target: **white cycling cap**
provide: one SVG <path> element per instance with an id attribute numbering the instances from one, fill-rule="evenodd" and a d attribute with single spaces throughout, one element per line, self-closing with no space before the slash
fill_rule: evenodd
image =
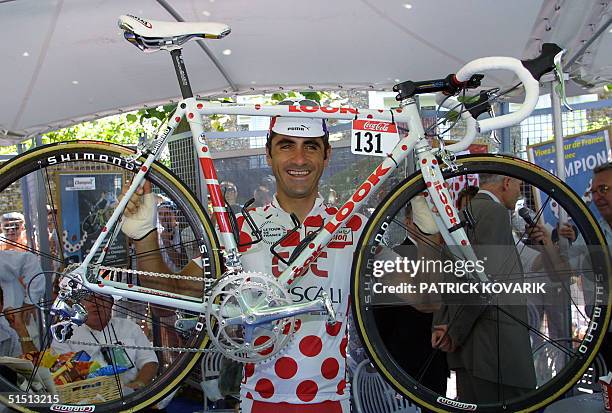
<path id="1" fill-rule="evenodd" d="M 17 220 L 21 221 L 25 221 L 25 219 L 24 215 L 18 212 L 9 212 L 1 215 L 1 220 L 6 221 L 17 221 Z"/>
<path id="2" fill-rule="evenodd" d="M 326 137 L 328 134 L 326 123 L 324 119 L 312 118 L 290 117 L 275 116 L 271 118 L 269 131 L 288 136 L 309 138 L 307 137 Z M 299 101 L 286 100 L 279 103 L 279 105 L 291 105 L 315 107 L 320 105 L 316 102 L 308 99 L 304 99 Z"/>
<path id="3" fill-rule="evenodd" d="M 288 136 L 301 137 L 307 138 L 308 137 L 322 137 L 327 134 L 327 130 L 325 122 L 323 119 L 286 117 L 272 117 L 270 125 L 270 130 L 276 133 Z"/>

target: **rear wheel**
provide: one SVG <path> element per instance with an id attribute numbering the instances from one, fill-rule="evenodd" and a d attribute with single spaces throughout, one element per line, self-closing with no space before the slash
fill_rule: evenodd
<path id="1" fill-rule="evenodd" d="M 84 229 L 84 221 L 92 218 L 88 206 L 94 204 L 104 191 L 111 199 L 116 199 L 122 189 L 140 169 L 142 159 L 131 159 L 132 151 L 121 146 L 100 142 L 73 142 L 43 146 L 18 156 L 0 167 L 0 195 L 6 210 L 1 212 L 17 211 L 24 213 L 30 209 L 22 207 L 21 192 L 32 194 L 40 190 L 45 194 L 45 203 L 57 210 L 57 215 L 49 214 L 49 229 L 39 232 L 50 237 L 28 246 L 22 241 L 8 242 L 8 248 L 20 251 L 28 250 L 51 271 L 42 272 L 30 282 L 27 291 L 33 301 L 43 304 L 37 318 L 29 321 L 31 332 L 41 331 L 42 335 L 34 339 L 38 348 L 46 349 L 54 346 L 47 327 L 52 320 L 47 311 L 54 298 L 43 292 L 57 287 L 60 273 L 71 263 L 80 263 L 95 240 L 95 235 Z M 96 334 L 82 350 L 102 356 L 106 345 L 112 353 L 125 351 L 135 372 L 140 372 L 140 357 L 155 357 L 158 362 L 158 369 L 153 380 L 133 393 L 123 381 L 126 376 L 111 375 L 96 379 L 79 380 L 53 388 L 45 388 L 33 383 L 32 376 L 15 373 L 10 367 L 0 367 L 0 401 L 8 405 L 7 393 L 22 392 L 17 385 L 33 387 L 38 393 L 59 394 L 59 404 L 74 405 L 95 404 L 95 411 L 133 411 L 158 403 L 184 379 L 196 363 L 208 340 L 204 329 L 194 329 L 195 322 L 181 331 L 175 327 L 176 309 L 123 299 L 114 303 L 113 317 L 132 330 L 141 330 L 135 343 L 127 343 L 107 326 Z M 203 281 L 192 281 L 203 287 L 205 278 L 218 278 L 221 266 L 218 242 L 211 222 L 194 194 L 163 165 L 154 163 L 146 175 L 159 199 L 172 201 L 177 208 L 159 215 L 160 252 L 168 267 L 177 272 L 194 258 L 201 259 L 201 273 L 194 275 Z M 106 271 L 112 280 L 127 284 L 141 283 L 148 277 L 129 270 L 137 268 L 138 257 L 121 232 L 112 243 L 102 265 L 127 271 Z M 51 411 L 48 403 L 39 406 L 16 404 L 11 406 L 22 411 Z M 49 252 L 41 252 L 40 244 L 50 243 Z M 163 348 L 154 352 L 148 349 L 151 344 Z M 50 373 L 44 367 L 37 365 L 35 369 Z M 141 349 L 119 347 L 131 344 Z M 19 307 L 13 314 L 19 315 L 23 309 Z M 184 351 L 185 347 L 197 351 Z"/>
<path id="2" fill-rule="evenodd" d="M 500 302 L 507 297 L 494 294 L 492 303 L 474 306 L 475 302 L 463 302 L 461 294 L 437 296 L 435 306 L 442 305 L 433 315 L 421 313 L 408 304 L 416 296 L 407 288 L 397 288 L 392 295 L 389 288 L 399 286 L 395 279 L 373 272 L 383 267 L 376 262 L 413 254 L 413 260 L 448 258 L 456 263 L 455 253 L 434 237 L 426 237 L 413 226 L 410 210 L 405 209 L 412 199 L 422 196 L 426 188 L 420 172 L 408 178 L 393 189 L 372 215 L 360 241 L 353 265 L 351 291 L 353 299 L 353 314 L 359 334 L 372 362 L 387 381 L 400 393 L 433 411 L 531 411 L 539 409 L 564 393 L 581 377 L 592 362 L 605 335 L 610 318 L 610 258 L 603 234 L 587 207 L 571 189 L 546 171 L 518 159 L 492 155 L 460 157 L 458 171 L 444 173 L 452 192 L 478 180 L 478 174 L 485 173 L 522 180 L 523 201 L 535 217 L 555 225 L 560 208 L 566 211 L 579 236 L 566 251 L 544 254 L 539 246 L 528 246 L 525 242 L 525 225 L 514 220 L 515 244 L 490 259 L 505 260 L 517 252 L 523 269 L 514 273 L 496 274 L 494 281 L 544 282 L 544 293 L 517 298 L 507 304 Z M 475 314 L 475 321 L 468 325 L 467 337 L 455 351 L 445 352 L 431 349 L 432 325 L 461 325 L 468 314 Z M 463 386 L 473 382 L 486 384 L 492 394 L 485 400 L 477 398 L 485 393 L 479 388 L 475 399 Z M 538 350 L 544 344 L 557 350 L 554 363 L 544 360 Z M 500 231 L 506 222 L 475 222 L 491 232 Z M 425 275 L 419 271 L 411 281 L 407 270 L 404 281 L 420 287 L 419 278 Z M 442 281 L 458 284 L 456 265 L 453 274 Z M 577 341 L 568 346 L 558 339 L 573 336 Z M 381 252 L 390 250 L 396 252 L 381 260 Z M 524 383 L 513 383 L 513 377 L 527 377 Z M 430 277 L 423 284 L 441 286 Z M 464 208 L 474 213 L 471 202 Z M 431 270 L 437 276 L 446 270 Z M 417 244 L 412 250 L 405 244 Z"/>

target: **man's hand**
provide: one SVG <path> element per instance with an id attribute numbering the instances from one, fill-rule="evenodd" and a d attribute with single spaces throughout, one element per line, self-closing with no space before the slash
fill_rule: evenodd
<path id="1" fill-rule="evenodd" d="M 138 380 L 125 384 L 125 386 L 134 390 L 138 390 L 142 388 L 146 387 L 146 384 L 140 381 L 136 381 Z"/>
<path id="2" fill-rule="evenodd" d="M 439 233 L 434 217 L 432 213 L 438 213 L 434 206 L 434 211 L 431 211 L 424 197 L 419 195 L 411 200 L 412 212 L 412 220 L 421 232 L 431 235 Z"/>
<path id="3" fill-rule="evenodd" d="M 148 234 L 157 229 L 157 208 L 156 195 L 151 190 L 151 185 L 149 181 L 145 181 L 143 188 L 138 188 L 127 204 L 125 210 L 122 228 L 121 228 L 125 235 L 137 241 L 145 238 Z M 124 186 L 121 197 L 123 197 L 127 189 Z"/>
<path id="4" fill-rule="evenodd" d="M 551 235 L 544 225 L 540 224 L 537 224 L 532 227 L 526 226 L 526 232 L 530 240 L 535 244 L 547 245 L 551 245 L 552 243 Z"/>
<path id="5" fill-rule="evenodd" d="M 576 240 L 577 236 L 573 226 L 572 226 L 567 223 L 562 224 L 558 229 L 558 235 L 567 239 L 571 242 L 577 241 Z"/>
<path id="6" fill-rule="evenodd" d="M 448 333 L 448 327 L 447 323 L 442 325 L 434 325 L 432 333 L 431 342 L 432 348 L 440 350 L 446 352 L 453 352 L 456 350 L 456 346 L 452 339 Z"/>

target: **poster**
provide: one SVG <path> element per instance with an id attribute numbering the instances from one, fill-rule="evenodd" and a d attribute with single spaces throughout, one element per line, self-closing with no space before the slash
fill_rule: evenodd
<path id="1" fill-rule="evenodd" d="M 59 173 L 58 183 L 60 202 L 60 215 L 63 252 L 66 263 L 81 262 L 89 251 L 107 221 L 110 217 L 118 201 L 123 182 L 123 175 L 119 173 Z M 127 263 L 127 241 L 124 235 L 120 232 L 107 253 L 104 263 L 108 265 L 118 266 Z"/>
<path id="2" fill-rule="evenodd" d="M 566 137 L 564 141 L 565 173 L 566 177 L 565 181 L 587 204 L 591 204 L 591 197 L 587 192 L 591 188 L 592 171 L 598 166 L 611 160 L 609 130 L 608 128 Z M 528 153 L 529 161 L 547 170 L 557 176 L 555 142 L 551 140 L 540 144 L 528 146 Z M 543 219 L 545 223 L 556 226 L 559 214 L 558 207 L 555 202 L 547 202 L 548 196 L 540 190 L 536 195 L 536 208 L 540 209 L 544 202 L 546 206 L 543 212 Z M 590 205 L 591 212 L 600 220 L 600 216 L 594 205 Z"/>

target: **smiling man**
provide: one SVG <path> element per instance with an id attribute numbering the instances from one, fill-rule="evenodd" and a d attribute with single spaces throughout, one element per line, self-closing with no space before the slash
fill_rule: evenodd
<path id="1" fill-rule="evenodd" d="M 333 326 L 326 323 L 326 315 L 314 314 L 301 315 L 293 338 L 279 356 L 260 363 L 246 365 L 241 388 L 241 407 L 243 412 L 276 412 L 280 413 L 315 412 L 346 412 L 350 411 L 349 392 L 346 383 L 346 347 L 348 342 L 346 330 L 348 316 L 350 268 L 354 249 L 366 219 L 356 214 L 349 221 L 346 227 L 339 230 L 343 236 L 332 239 L 327 248 L 309 267 L 299 285 L 289 287 L 289 297 L 294 303 L 314 300 L 326 291 L 333 303 L 339 321 Z M 274 117 L 271 121 L 266 147 L 266 158 L 276 180 L 276 193 L 271 202 L 249 212 L 262 234 L 262 242 L 241 247 L 242 261 L 245 269 L 280 276 L 292 252 L 309 233 L 317 230 L 336 213 L 338 209 L 325 205 L 318 191 L 320 179 L 330 160 L 331 152 L 325 120 L 310 118 Z M 240 239 L 242 246 L 254 238 L 244 218 L 240 215 L 237 220 L 241 230 Z M 301 225 L 293 235 L 282 239 L 294 227 L 291 213 L 295 214 Z M 280 259 L 270 253 L 270 246 L 283 239 L 275 249 Z M 294 104 L 301 106 L 318 106 L 315 102 L 302 101 Z"/>
<path id="2" fill-rule="evenodd" d="M 349 391 L 346 378 L 347 325 L 349 306 L 350 272 L 354 250 L 366 220 L 363 216 L 355 214 L 314 261 L 310 262 L 298 285 L 289 286 L 288 297 L 295 303 L 315 300 L 327 292 L 334 306 L 337 322 L 333 326 L 326 323 L 326 314 L 302 314 L 294 325 L 294 337 L 279 355 L 256 365 L 249 363 L 245 364 L 241 387 L 241 412 L 310 413 L 348 413 L 350 409 Z M 276 193 L 270 202 L 248 211 L 262 237 L 261 242 L 251 243 L 255 238 L 244 216 L 238 214 L 237 223 L 240 231 L 241 259 L 245 270 L 263 273 L 278 277 L 286 267 L 291 254 L 310 233 L 319 230 L 325 222 L 337 213 L 337 209 L 326 205 L 318 192 L 320 179 L 332 153 L 325 120 L 312 118 L 274 117 L 271 121 L 266 147 L 266 157 L 276 179 Z M 155 221 L 156 215 L 154 204 L 146 199 L 152 197 L 150 187 L 145 186 L 134 195 L 127 207 L 122 229 L 134 242 L 138 256 L 138 268 L 147 271 L 165 272 L 169 270 L 160 257 Z M 158 284 L 148 283 L 147 287 L 167 290 L 186 294 L 189 289 L 187 282 L 168 283 L 162 278 Z M 198 274 L 195 259 L 180 272 L 185 275 Z M 281 102 L 301 106 L 319 106 L 315 101 Z M 292 212 L 301 223 L 290 236 L 286 236 L 294 227 Z M 270 247 L 282 239 L 275 249 L 276 255 L 271 254 Z"/>

